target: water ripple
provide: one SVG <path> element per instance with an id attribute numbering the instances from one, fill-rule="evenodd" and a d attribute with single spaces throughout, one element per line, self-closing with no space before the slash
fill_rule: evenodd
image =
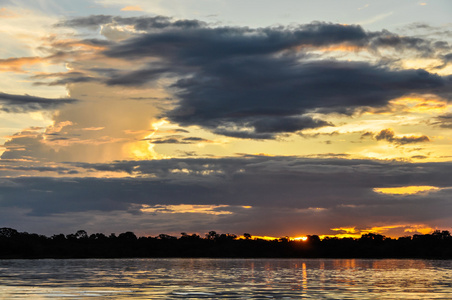
<path id="1" fill-rule="evenodd" d="M 0 260 L 0 299 L 186 299 L 449 299 L 452 292 L 452 261 L 424 260 L 292 259 L 83 259 L 49 260 Z"/>

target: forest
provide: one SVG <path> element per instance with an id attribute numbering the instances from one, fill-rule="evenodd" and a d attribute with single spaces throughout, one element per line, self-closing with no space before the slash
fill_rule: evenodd
<path id="1" fill-rule="evenodd" d="M 308 236 L 306 241 L 292 240 L 287 237 L 283 237 L 273 240 L 255 238 L 247 232 L 240 237 L 234 234 L 220 234 L 212 230 L 204 236 L 196 234 L 188 234 L 184 232 L 178 237 L 163 234 L 153 237 L 138 237 L 132 232 L 125 232 L 118 235 L 114 234 L 107 235 L 100 233 L 89 234 L 84 230 L 80 230 L 73 234 L 58 234 L 48 237 L 43 235 L 20 232 L 11 228 L 0 228 L 0 259 L 74 258 L 168 258 L 172 257 L 189 258 L 326 258 L 409 258 L 452 259 L 452 237 L 449 231 L 435 231 L 430 234 L 408 236 L 396 238 L 391 238 L 378 234 L 371 233 L 365 234 L 358 238 L 340 238 L 332 237 L 321 239 L 315 235 Z"/>

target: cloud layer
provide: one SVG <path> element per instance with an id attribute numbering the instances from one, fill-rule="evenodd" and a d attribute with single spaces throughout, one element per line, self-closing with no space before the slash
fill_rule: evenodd
<path id="1" fill-rule="evenodd" d="M 95 214 L 116 213 L 129 214 L 123 217 L 129 222 L 136 216 L 152 219 L 166 213 L 161 208 L 196 205 L 216 207 L 224 213 L 217 214 L 211 224 L 213 228 L 222 226 L 232 230 L 243 230 L 247 227 L 260 234 L 287 231 L 294 232 L 312 228 L 312 222 L 318 225 L 316 230 L 327 231 L 331 228 L 352 226 L 363 228 L 388 224 L 438 224 L 450 215 L 452 207 L 446 199 L 450 194 L 450 178 L 452 170 L 449 164 L 440 163 L 418 164 L 364 160 L 312 159 L 293 157 L 269 157 L 250 156 L 245 157 L 214 159 L 178 159 L 147 161 L 126 161 L 107 164 L 77 164 L 71 168 L 94 172 L 128 173 L 131 177 L 116 178 L 47 178 L 43 177 L 27 178 L 2 178 L 0 186 L 3 209 L 19 208 L 28 211 L 29 217 L 48 217 L 76 213 Z M 391 195 L 374 192 L 375 188 L 408 186 L 435 186 L 439 188 L 433 193 L 425 193 L 401 195 Z M 192 214 L 179 211 L 166 218 L 187 217 Z M 202 226 L 191 225 L 193 229 L 202 230 Z M 162 225 L 162 230 L 168 228 Z"/>
<path id="2" fill-rule="evenodd" d="M 39 97 L 27 95 L 16 95 L 12 94 L 0 93 L 0 100 L 1 110 L 5 112 L 18 113 L 50 109 L 54 109 L 62 105 L 76 102 L 76 99 L 67 98 L 55 99 Z"/>
<path id="3" fill-rule="evenodd" d="M 163 16 L 152 17 L 126 18 L 98 15 L 65 21 L 59 26 L 70 26 L 96 28 L 101 25 L 110 28 L 127 25 L 133 28 L 126 37 L 108 46 L 103 54 L 110 58 L 143 62 L 142 67 L 131 71 L 117 69 L 103 74 L 100 80 L 110 85 L 137 86 L 150 85 L 162 78 L 172 78 L 173 82 L 171 86 L 177 99 L 177 106 L 164 114 L 172 121 L 184 126 L 197 125 L 222 135 L 245 138 L 266 139 L 274 138 L 279 134 L 296 132 L 301 130 L 335 125 L 323 118 L 313 117 L 312 113 L 325 114 L 336 113 L 348 115 L 371 108 L 382 108 L 395 98 L 416 94 L 435 94 L 450 100 L 452 80 L 421 69 L 405 69 L 395 68 L 386 62 L 387 58 L 382 53 L 389 51 L 395 54 L 408 53 L 414 57 L 441 57 L 450 50 L 449 44 L 416 37 L 403 37 L 387 31 L 369 32 L 356 25 L 344 25 L 318 22 L 290 27 L 249 28 L 245 27 L 216 27 L 194 20 L 173 20 Z M 365 51 L 374 57 L 374 62 L 359 60 L 346 60 L 331 56 L 336 49 L 354 52 Z"/>

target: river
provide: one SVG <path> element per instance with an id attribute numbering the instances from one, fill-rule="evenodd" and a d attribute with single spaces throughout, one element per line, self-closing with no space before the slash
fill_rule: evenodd
<path id="1" fill-rule="evenodd" d="M 42 260 L 0 260 L 0 299 L 184 299 L 375 299 L 452 299 L 452 260 L 418 260 L 326 259 L 64 259 L 58 260 L 44 259 Z"/>

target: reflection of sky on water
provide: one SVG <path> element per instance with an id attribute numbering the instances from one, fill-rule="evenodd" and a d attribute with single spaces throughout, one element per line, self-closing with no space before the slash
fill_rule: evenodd
<path id="1" fill-rule="evenodd" d="M 143 299 L 171 299 L 188 298 L 193 299 L 244 298 L 251 299 L 274 298 L 300 299 L 308 297 L 322 299 L 447 299 L 452 287 L 450 280 L 452 273 L 452 261 L 416 260 L 364 260 L 284 259 L 103 259 L 84 259 L 80 260 L 0 260 L 0 299 L 122 299 L 126 298 Z"/>

